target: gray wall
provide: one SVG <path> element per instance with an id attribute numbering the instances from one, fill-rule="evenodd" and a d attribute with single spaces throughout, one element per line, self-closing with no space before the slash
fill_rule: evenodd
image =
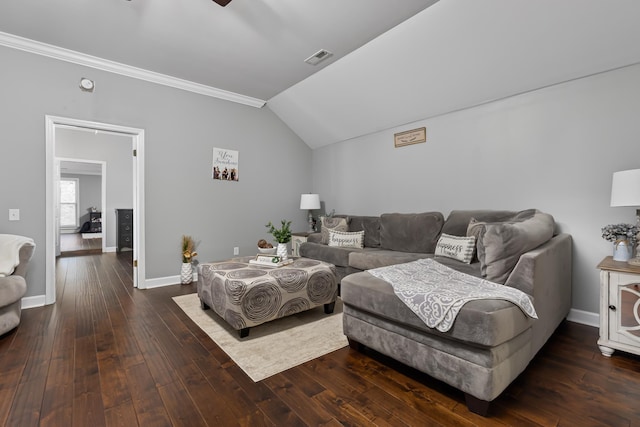
<path id="1" fill-rule="evenodd" d="M 56 156 L 61 157 L 88 160 L 98 160 L 106 162 L 106 206 L 103 210 L 102 217 L 107 226 L 106 247 L 115 247 L 117 234 L 115 209 L 133 209 L 133 170 L 132 139 L 128 136 L 100 132 L 96 134 L 87 131 L 68 129 L 58 129 L 56 133 Z"/>
<path id="2" fill-rule="evenodd" d="M 264 224 L 286 218 L 294 221 L 294 229 L 305 230 L 305 213 L 299 209 L 300 194 L 310 191 L 311 150 L 268 109 L 258 109 L 63 62 L 0 46 L 0 125 L 2 129 L 0 144 L 0 182 L 3 182 L 0 200 L 0 232 L 30 236 L 36 240 L 37 248 L 29 271 L 27 296 L 45 295 L 45 114 L 55 115 L 145 129 L 146 257 L 147 280 L 178 275 L 181 263 L 180 242 L 182 234 L 191 234 L 197 242 L 200 262 L 231 257 L 234 245 L 240 247 L 241 254 L 254 254 L 257 240 L 266 236 Z M 211 178 L 212 147 L 239 150 L 240 182 L 213 182 Z M 96 80 L 96 90 L 93 94 L 81 92 L 78 86 L 81 76 Z M 8 208 L 21 208 L 21 221 L 8 222 Z"/>
<path id="3" fill-rule="evenodd" d="M 482 208 L 513 209 L 537 208 L 553 215 L 562 231 L 574 235 L 574 252 L 573 308 L 593 313 L 598 313 L 599 289 L 598 261 L 612 252 L 611 244 L 601 238 L 600 227 L 617 222 L 635 222 L 635 208 L 609 207 L 612 172 L 640 167 L 640 65 L 533 92 L 324 147 L 313 152 L 314 191 L 320 194 L 328 210 L 335 209 L 337 213 L 374 214 L 396 211 L 407 212 L 438 210 L 447 215 L 450 210 Z M 422 126 L 427 126 L 427 143 L 394 149 L 393 133 Z"/>
<path id="4" fill-rule="evenodd" d="M 76 174 L 61 174 L 61 177 L 68 178 L 74 178 L 78 179 L 79 193 L 79 229 L 87 221 L 89 221 L 89 209 L 92 207 L 96 207 L 98 211 L 102 211 L 101 200 L 101 184 L 102 180 L 101 176 L 96 175 Z"/>

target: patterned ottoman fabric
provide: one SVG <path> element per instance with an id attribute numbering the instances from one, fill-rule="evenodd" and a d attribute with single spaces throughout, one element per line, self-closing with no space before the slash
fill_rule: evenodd
<path id="1" fill-rule="evenodd" d="M 245 257 L 217 263 L 201 263 L 198 267 L 197 293 L 202 302 L 210 307 L 236 330 L 241 330 L 279 318 L 307 310 L 315 307 L 334 303 L 337 297 L 338 289 L 335 267 L 331 264 L 309 259 L 299 258 L 287 266 L 276 268 L 257 266 L 247 262 L 254 257 Z"/>

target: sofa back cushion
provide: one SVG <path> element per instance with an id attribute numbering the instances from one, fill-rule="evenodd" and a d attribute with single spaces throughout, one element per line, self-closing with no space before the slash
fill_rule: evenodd
<path id="1" fill-rule="evenodd" d="M 492 223 L 472 220 L 468 228 L 468 234 L 476 236 L 478 257 L 480 261 L 482 275 L 488 280 L 501 284 L 505 283 L 518 261 L 521 255 L 545 243 L 553 237 L 555 226 L 555 221 L 551 215 L 535 210 L 521 211 L 509 220 L 502 222 L 494 222 Z"/>
<path id="2" fill-rule="evenodd" d="M 444 218 L 441 212 L 426 212 L 424 213 L 392 213 L 382 214 L 380 218 L 380 247 L 383 249 L 405 252 L 424 253 L 434 253 L 436 244 L 444 223 Z"/>
<path id="3" fill-rule="evenodd" d="M 518 212 L 501 210 L 452 210 L 443 225 L 442 233 L 458 236 L 466 236 L 469 223 L 472 218 L 480 222 L 500 222 L 509 220 L 518 214 Z"/>
<path id="4" fill-rule="evenodd" d="M 371 248 L 380 248 L 380 217 L 368 216 L 349 216 L 349 231 L 352 232 L 364 231 L 364 246 Z"/>

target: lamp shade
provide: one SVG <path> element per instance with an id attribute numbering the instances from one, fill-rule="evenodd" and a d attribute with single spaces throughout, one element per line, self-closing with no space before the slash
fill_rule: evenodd
<path id="1" fill-rule="evenodd" d="M 321 205 L 320 206 L 320 201 L 319 194 L 302 194 L 300 201 L 300 209 L 311 210 L 316 209 L 320 209 Z"/>
<path id="2" fill-rule="evenodd" d="M 620 171 L 613 174 L 611 197 L 611 207 L 622 206 L 640 206 L 640 169 L 634 169 L 632 170 Z"/>

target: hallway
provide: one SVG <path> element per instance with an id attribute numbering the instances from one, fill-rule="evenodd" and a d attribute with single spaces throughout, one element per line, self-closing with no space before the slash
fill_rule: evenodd
<path id="1" fill-rule="evenodd" d="M 82 233 L 60 233 L 60 245 L 61 257 L 95 254 L 102 254 L 102 238 L 94 238 L 86 239 L 82 237 Z"/>

